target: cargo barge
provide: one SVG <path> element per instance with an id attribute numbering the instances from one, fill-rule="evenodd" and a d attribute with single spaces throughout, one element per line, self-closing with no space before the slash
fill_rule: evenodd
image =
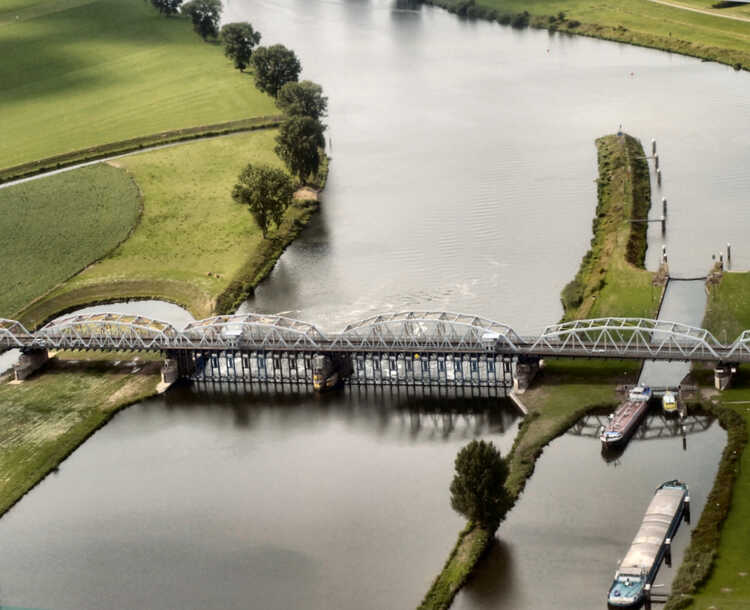
<path id="1" fill-rule="evenodd" d="M 623 446 L 633 434 L 647 410 L 652 393 L 650 388 L 646 386 L 637 386 L 629 392 L 628 399 L 621 405 L 617 409 L 610 418 L 609 422 L 601 432 L 600 437 L 603 449 L 614 448 Z"/>
<path id="2" fill-rule="evenodd" d="M 616 573 L 608 595 L 608 607 L 613 608 L 638 608 L 645 600 L 646 586 L 653 582 L 662 560 L 686 510 L 689 510 L 688 486 L 680 481 L 671 479 L 658 487 L 648 507 L 642 523 L 625 557 L 621 562 Z"/>

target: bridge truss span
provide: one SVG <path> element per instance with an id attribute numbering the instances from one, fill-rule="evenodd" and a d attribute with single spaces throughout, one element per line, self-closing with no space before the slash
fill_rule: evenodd
<path id="1" fill-rule="evenodd" d="M 650 359 L 721 360 L 720 356 L 726 349 L 710 332 L 704 329 L 670 321 L 636 318 L 600 318 L 587 320 L 579 320 L 548 326 L 528 349 L 529 353 L 633 358 Z"/>
<path id="2" fill-rule="evenodd" d="M 523 342 L 519 335 L 508 325 L 472 315 L 449 312 L 425 311 L 410 311 L 379 314 L 349 325 L 334 337 L 331 349 L 346 351 L 383 351 L 406 350 L 417 352 L 472 352 L 495 351 L 517 353 Z"/>
<path id="3" fill-rule="evenodd" d="M 741 334 L 730 347 L 729 351 L 725 359 L 728 361 L 738 360 L 739 359 L 746 360 L 750 359 L 750 330 L 744 330 Z"/>
<path id="4" fill-rule="evenodd" d="M 138 315 L 119 313 L 92 313 L 68 316 L 51 322 L 35 333 L 32 347 L 79 350 L 85 349 L 121 351 L 153 351 L 165 349 L 177 345 L 180 333 L 170 323 Z"/>
<path id="5" fill-rule="evenodd" d="M 22 347 L 33 340 L 33 335 L 18 321 L 8 319 L 0 318 L 0 350 L 8 349 L 16 347 Z"/>
<path id="6" fill-rule="evenodd" d="M 250 313 L 250 314 L 218 316 L 189 323 L 181 332 L 181 339 L 187 347 L 265 350 L 315 351 L 324 349 L 329 342 L 323 333 L 313 324 L 281 316 Z"/>

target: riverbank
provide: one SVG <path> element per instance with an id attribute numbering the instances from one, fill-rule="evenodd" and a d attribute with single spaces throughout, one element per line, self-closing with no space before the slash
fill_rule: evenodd
<path id="1" fill-rule="evenodd" d="M 108 422 L 118 410 L 154 394 L 160 378 L 159 363 L 133 360 L 116 363 L 112 361 L 71 360 L 67 355 L 51 358 L 41 373 L 20 384 L 8 383 L 8 375 L 0 385 L 0 449 L 0 516 L 6 512 L 32 488 L 49 474 L 55 472 L 60 463 L 98 429 Z"/>
<path id="2" fill-rule="evenodd" d="M 0 168 L 16 167 L 9 175 L 35 169 L 33 162 L 43 158 L 58 157 L 54 163 L 87 158 L 87 153 L 113 142 L 139 144 L 154 141 L 152 134 L 171 133 L 175 138 L 181 130 L 199 129 L 255 118 L 279 115 L 272 98 L 255 88 L 251 74 L 234 69 L 218 45 L 205 43 L 192 29 L 190 19 L 181 16 L 165 17 L 143 0 L 91 0 L 86 2 L 17 0 L 12 6 L 0 7 L 0 46 L 8 50 L 0 67 L 0 106 L 3 110 L 3 146 L 0 152 Z"/>
<path id="3" fill-rule="evenodd" d="M 229 312 L 265 277 L 283 251 L 299 233 L 318 208 L 317 198 L 300 195 L 289 208 L 280 227 L 273 228 L 265 239 L 246 208 L 231 199 L 231 189 L 243 167 L 250 162 L 283 167 L 274 150 L 276 129 L 268 129 L 197 141 L 122 158 L 113 163 L 128 171 L 143 193 L 144 207 L 139 223 L 129 238 L 108 255 L 20 311 L 16 317 L 31 329 L 53 317 L 86 305 L 137 298 L 166 300 L 187 308 L 195 318 L 209 317 L 218 311 Z M 325 180 L 326 164 L 316 187 L 323 187 Z M 70 170 L 72 181 L 80 170 Z"/>
<path id="4" fill-rule="evenodd" d="M 564 289 L 561 296 L 564 312 L 564 320 L 604 317 L 610 315 L 633 317 L 654 317 L 663 291 L 663 286 L 655 282 L 655 275 L 643 268 L 647 246 L 647 223 L 630 223 L 631 219 L 647 219 L 651 203 L 649 169 L 641 143 L 631 135 L 606 135 L 596 140 L 598 164 L 597 195 L 598 200 L 593 223 L 593 236 L 590 249 L 584 256 L 577 275 Z"/>
<path id="5" fill-rule="evenodd" d="M 655 275 L 642 268 L 646 250 L 646 224 L 629 224 L 628 219 L 646 217 L 650 206 L 650 186 L 649 171 L 640 143 L 629 135 L 607 135 L 596 140 L 598 155 L 598 201 L 594 219 L 591 249 L 584 257 L 575 279 L 564 290 L 562 300 L 566 307 L 565 319 L 601 316 L 632 316 L 655 317 L 663 290 L 653 282 Z M 552 360 L 542 369 L 523 399 L 528 411 L 508 458 L 510 471 L 506 486 L 515 501 L 521 494 L 544 447 L 570 427 L 581 416 L 596 408 L 613 408 L 617 405 L 616 385 L 636 383 L 640 370 L 640 362 Z M 419 610 L 433 610 L 449 608 L 458 591 L 467 582 L 495 535 L 469 523 L 461 533 L 443 569 L 433 582 L 420 606 Z"/>
<path id="6" fill-rule="evenodd" d="M 750 371 L 740 368 L 729 389 L 719 393 L 706 389 L 714 408 L 723 410 L 728 423 L 729 439 L 709 501 L 693 536 L 693 541 L 675 580 L 673 596 L 664 610 L 724 608 L 738 608 L 746 606 L 750 597 L 750 567 L 747 554 L 747 541 L 750 537 L 750 451 L 747 447 L 747 439 L 750 428 Z M 709 287 L 704 326 L 722 341 L 726 335 L 730 341 L 742 331 L 750 327 L 750 310 L 748 297 L 750 293 L 750 273 L 724 273 L 720 282 Z M 711 371 L 697 370 L 693 374 L 705 388 L 712 388 Z"/>
<path id="7" fill-rule="evenodd" d="M 663 50 L 726 64 L 737 69 L 750 69 L 750 41 L 746 34 L 747 24 L 740 20 L 725 19 L 716 15 L 644 0 L 633 0 L 626 4 L 607 0 L 594 4 L 573 0 L 546 0 L 530 3 L 526 0 L 424 0 L 425 4 L 437 5 L 461 16 L 486 19 L 518 28 L 533 27 L 561 33 L 579 35 Z M 722 15 L 734 12 L 744 16 L 745 7 L 726 7 L 720 10 Z"/>

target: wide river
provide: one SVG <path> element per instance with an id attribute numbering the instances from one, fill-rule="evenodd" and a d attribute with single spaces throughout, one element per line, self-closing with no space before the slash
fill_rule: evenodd
<path id="1" fill-rule="evenodd" d="M 333 163 L 322 210 L 244 309 L 283 313 L 335 329 L 375 312 L 419 308 L 466 311 L 509 323 L 522 333 L 555 321 L 560 317 L 559 291 L 572 277 L 589 243 L 596 192 L 595 137 L 622 128 L 644 140 L 657 139 L 664 181 L 654 200 L 667 196 L 670 206 L 666 242 L 673 272 L 686 276 L 705 274 L 714 253 L 732 241 L 734 267 L 750 267 L 750 254 L 741 244 L 750 216 L 745 200 L 750 182 L 745 166 L 750 144 L 737 127 L 750 122 L 750 81 L 745 73 L 679 56 L 599 41 L 464 21 L 439 10 L 399 8 L 389 1 L 227 0 L 224 21 L 251 20 L 268 44 L 280 42 L 297 50 L 306 77 L 322 84 L 331 101 L 328 122 Z M 502 400 L 349 392 L 323 397 L 230 393 L 218 388 L 183 388 L 127 409 L 88 441 L 0 521 L 0 606 L 65 609 L 142 608 L 415 608 L 443 562 L 464 522 L 449 507 L 448 492 L 455 452 L 470 438 L 490 438 L 506 453 L 517 431 L 515 411 Z M 697 419 L 683 442 L 674 426 L 654 415 L 618 461 L 604 462 L 594 436 L 596 421 L 585 421 L 547 448 L 522 498 L 498 533 L 498 542 L 478 575 L 456 601 L 459 608 L 601 608 L 617 560 L 624 554 L 656 484 L 680 476 L 690 482 L 695 522 L 711 485 L 726 434 L 713 421 Z M 696 299 L 682 304 L 677 290 L 664 308 L 695 323 L 701 312 Z M 649 265 L 654 268 L 663 239 L 657 230 L 650 233 Z M 183 323 L 182 312 L 140 304 L 154 314 Z M 683 527 L 675 554 L 689 537 Z M 658 580 L 669 584 L 669 569 Z"/>

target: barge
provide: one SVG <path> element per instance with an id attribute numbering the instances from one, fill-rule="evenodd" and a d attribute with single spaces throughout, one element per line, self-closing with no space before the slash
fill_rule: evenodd
<path id="1" fill-rule="evenodd" d="M 628 398 L 610 417 L 609 422 L 600 435 L 603 449 L 614 448 L 625 445 L 636 429 L 647 410 L 652 393 L 650 388 L 646 386 L 637 386 L 629 392 Z"/>
<path id="2" fill-rule="evenodd" d="M 625 557 L 621 562 L 616 573 L 608 595 L 608 607 L 613 608 L 637 608 L 644 602 L 646 586 L 652 583 L 674 535 L 689 504 L 688 485 L 678 480 L 672 480 L 664 483 L 658 487 L 647 509 L 642 523 Z"/>

